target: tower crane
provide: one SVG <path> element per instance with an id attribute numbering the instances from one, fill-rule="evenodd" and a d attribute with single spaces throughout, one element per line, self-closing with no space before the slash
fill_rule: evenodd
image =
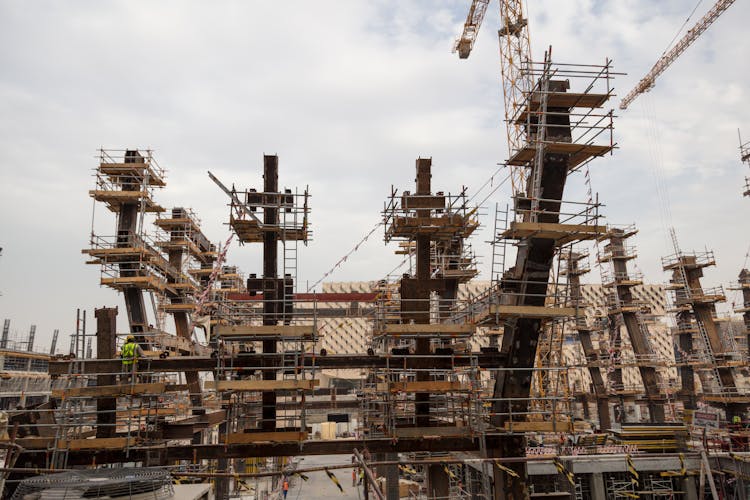
<path id="1" fill-rule="evenodd" d="M 624 110 L 641 94 L 649 91 L 654 87 L 656 78 L 662 73 L 714 22 L 733 4 L 735 0 L 718 0 L 712 7 L 682 38 L 672 49 L 662 55 L 652 68 L 626 96 L 622 100 L 619 106 L 620 109 Z"/>
<path id="2" fill-rule="evenodd" d="M 509 157 L 525 145 L 525 132 L 523 126 L 512 119 L 523 104 L 526 95 L 531 91 L 533 84 L 531 73 L 531 54 L 528 21 L 524 14 L 523 0 L 499 0 L 501 26 L 498 32 L 500 47 L 501 70 Z M 455 41 L 453 52 L 458 52 L 460 58 L 465 59 L 469 57 L 489 4 L 489 0 L 473 0 L 468 13 L 461 36 Z M 511 180 L 514 193 L 525 190 L 525 169 L 511 166 Z"/>

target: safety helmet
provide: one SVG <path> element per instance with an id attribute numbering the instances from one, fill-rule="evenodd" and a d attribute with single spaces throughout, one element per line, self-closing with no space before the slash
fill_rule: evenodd
<path id="1" fill-rule="evenodd" d="M 135 337 L 133 335 L 129 335 L 126 337 L 126 341 L 129 342 L 133 342 L 135 341 Z"/>

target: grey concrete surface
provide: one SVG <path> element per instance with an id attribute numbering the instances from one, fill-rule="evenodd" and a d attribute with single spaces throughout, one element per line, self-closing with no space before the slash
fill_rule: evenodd
<path id="1" fill-rule="evenodd" d="M 363 498 L 362 487 L 352 487 L 352 469 L 336 469 L 332 471 L 336 476 L 345 491 L 341 493 L 334 483 L 330 480 L 324 471 L 307 473 L 309 480 L 305 482 L 300 477 L 294 477 L 286 500 L 355 500 Z M 306 456 L 299 464 L 299 469 L 327 465 L 351 464 L 351 455 L 325 455 L 323 456 Z"/>

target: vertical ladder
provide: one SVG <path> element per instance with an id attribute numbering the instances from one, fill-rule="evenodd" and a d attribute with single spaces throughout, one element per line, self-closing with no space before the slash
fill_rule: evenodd
<path id="1" fill-rule="evenodd" d="M 715 356 L 711 347 L 709 337 L 702 321 L 698 317 L 697 315 L 694 316 L 695 321 L 710 368 L 719 393 L 723 394 L 725 390 L 716 362 Z"/>
<path id="2" fill-rule="evenodd" d="M 530 218 L 531 222 L 537 222 L 540 209 L 542 167 L 543 163 L 546 137 L 546 120 L 550 75 L 550 57 L 547 52 L 545 55 L 545 65 L 543 73 L 539 81 L 540 102 L 539 109 L 539 119 L 537 125 L 536 137 L 534 139 L 535 155 L 534 164 L 532 168 L 532 192 L 528 194 L 531 198 L 531 209 Z"/>
<path id="3" fill-rule="evenodd" d="M 487 454 L 486 439 L 489 416 L 483 404 L 482 398 L 476 397 L 477 401 L 477 428 L 479 432 L 480 457 L 484 458 L 488 458 Z M 494 476 L 494 462 L 484 461 L 482 463 L 481 479 L 482 491 L 479 498 L 491 498 L 492 492 L 492 484 L 490 478 Z M 476 379 L 477 386 L 474 388 L 477 396 L 481 393 L 481 385 L 482 383 L 481 376 L 478 370 L 478 366 L 476 366 L 477 371 L 475 372 L 478 376 Z M 472 361 L 472 369 L 475 369 L 474 361 Z"/>
<path id="4" fill-rule="evenodd" d="M 708 334 L 702 321 L 697 315 L 693 313 L 693 319 L 699 333 L 702 349 L 710 368 L 709 369 L 719 394 L 724 394 L 724 388 L 720 374 L 716 364 L 716 360 L 711 346 Z M 680 260 L 681 252 L 680 252 L 674 229 L 670 229 L 670 234 L 677 257 L 679 263 L 677 267 L 679 271 L 682 288 L 684 290 L 685 298 L 688 302 L 692 297 L 692 292 L 690 288 L 685 267 Z M 675 291 L 675 298 L 679 293 L 679 289 Z M 703 384 L 703 378 L 699 376 Z M 707 387 L 702 389 L 706 391 Z"/>
<path id="5" fill-rule="evenodd" d="M 152 307 L 156 321 L 156 329 L 161 332 L 165 331 L 166 317 L 166 313 L 162 306 L 168 303 L 166 296 L 162 293 L 155 296 L 154 291 L 149 289 L 149 293 Z M 147 340 L 152 343 L 156 340 L 152 338 Z"/>
<path id="6" fill-rule="evenodd" d="M 283 275 L 284 283 L 282 299 L 282 309 L 285 322 L 291 320 L 287 312 L 293 305 L 293 295 L 298 287 L 298 236 L 297 231 L 300 227 L 298 219 L 298 212 L 295 206 L 296 200 L 296 194 L 285 193 L 279 196 L 279 211 L 282 213 L 280 233 L 283 249 Z M 291 287 L 286 286 L 286 279 L 291 277 L 292 283 Z M 287 234 L 287 229 L 292 229 L 291 234 Z"/>
<path id="7" fill-rule="evenodd" d="M 495 216 L 493 238 L 491 242 L 492 251 L 491 270 L 490 280 L 499 282 L 505 269 L 505 258 L 507 241 L 499 237 L 500 232 L 504 232 L 507 228 L 508 220 L 508 205 L 505 206 L 504 210 L 500 208 L 500 205 L 496 203 L 495 208 Z"/>
<path id="8" fill-rule="evenodd" d="M 574 496 L 575 500 L 584 500 L 585 496 L 584 498 L 583 490 L 580 477 L 576 480 L 574 487 Z"/>
<path id="9" fill-rule="evenodd" d="M 57 353 L 55 353 L 56 350 L 59 333 L 59 329 L 55 329 L 53 332 L 53 336 L 50 349 L 50 355 L 53 356 Z"/>
<path id="10" fill-rule="evenodd" d="M 67 467 L 68 455 L 69 451 L 66 444 L 65 449 L 61 448 L 61 442 L 66 441 L 70 438 L 67 426 L 72 418 L 76 415 L 84 412 L 78 412 L 74 411 L 72 403 L 65 390 L 71 388 L 74 384 L 74 380 L 73 376 L 74 370 L 74 366 L 79 363 L 72 359 L 68 367 L 68 372 L 65 383 L 63 387 L 63 393 L 60 406 L 57 411 L 55 434 L 50 462 L 50 468 L 57 469 L 63 469 Z M 75 371 L 80 374 L 80 369 Z"/>

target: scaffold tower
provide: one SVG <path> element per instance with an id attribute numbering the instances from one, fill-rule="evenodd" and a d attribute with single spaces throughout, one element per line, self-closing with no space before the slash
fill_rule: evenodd
<path id="1" fill-rule="evenodd" d="M 525 168 L 527 172 L 525 190 L 514 193 L 514 217 L 499 237 L 514 241 L 517 248 L 515 264 L 506 270 L 484 299 L 489 306 L 485 320 L 502 328 L 501 356 L 504 369 L 495 373 L 490 423 L 493 432 L 510 429 L 555 432 L 559 424 L 553 419 L 534 424 L 528 421 L 533 370 L 540 334 L 544 328 L 575 317 L 577 310 L 570 305 L 565 283 L 551 283 L 553 258 L 560 248 L 570 243 L 597 239 L 606 233 L 606 227 L 599 224 L 599 203 L 595 201 L 581 202 L 563 201 L 563 194 L 567 177 L 593 158 L 611 152 L 615 145 L 612 139 L 612 112 L 601 110 L 611 95 L 612 70 L 609 60 L 604 66 L 583 68 L 572 65 L 553 65 L 549 51 L 542 63 L 530 63 L 527 71 L 534 84 L 524 95 L 524 102 L 510 119 L 519 123 L 524 133 L 523 144 L 508 160 L 508 165 Z M 522 465 L 512 465 L 513 475 L 494 469 L 495 488 L 504 488 L 510 498 L 527 498 L 526 468 Z M 499 447 L 487 450 L 491 457 L 523 456 L 525 450 L 525 434 L 517 432 L 499 436 Z M 583 91 L 569 92 L 572 83 L 582 83 Z"/>
<path id="2" fill-rule="evenodd" d="M 706 403 L 723 408 L 730 420 L 734 415 L 742 416 L 750 400 L 737 383 L 735 369 L 744 362 L 736 351 L 732 351 L 733 343 L 724 338 L 717 322 L 716 303 L 725 301 L 726 297 L 722 287 L 704 288 L 701 283 L 704 268 L 716 265 L 713 251 L 687 253 L 680 251 L 675 239 L 676 253 L 661 259 L 663 269 L 672 273 L 668 288 L 671 293 L 670 311 L 675 314 L 676 326 L 673 330 L 676 340 L 678 354 L 677 359 L 682 385 L 680 392 L 685 408 L 692 409 L 696 402 L 693 372 L 697 372 L 702 387 L 698 399 Z"/>
<path id="3" fill-rule="evenodd" d="M 443 357 L 448 363 L 427 362 L 421 369 L 408 369 L 395 363 L 371 374 L 371 383 L 365 394 L 381 405 L 380 419 L 371 423 L 372 432 L 381 432 L 395 439 L 414 436 L 471 437 L 482 431 L 481 407 L 479 401 L 478 365 L 468 350 L 469 340 L 475 332 L 475 325 L 467 318 L 459 315 L 458 286 L 477 273 L 464 242 L 477 228 L 476 210 L 468 206 L 465 190 L 456 196 L 441 192 L 431 193 L 432 160 L 420 157 L 416 162 L 416 192 L 393 190 L 384 207 L 383 216 L 386 242 L 400 240 L 399 253 L 405 248 L 415 256 L 415 275 L 404 274 L 399 280 L 397 294 L 389 294 L 375 320 L 373 336 L 381 353 L 404 354 L 436 360 Z M 442 467 L 428 467 L 428 487 L 442 497 L 448 494 L 449 482 Z M 469 364 L 459 368 L 454 365 L 456 356 L 469 359 Z"/>
<path id="4" fill-rule="evenodd" d="M 583 312 L 587 306 L 582 296 L 580 278 L 591 270 L 587 262 L 588 253 L 574 252 L 572 247 L 566 252 L 561 252 L 559 257 L 563 264 L 562 274 L 567 278 L 570 291 L 570 305 L 578 311 L 575 321 L 575 331 L 585 356 L 585 363 L 591 383 L 592 389 L 591 393 L 584 391 L 583 403 L 584 407 L 584 415 L 588 413 L 587 407 L 589 400 L 588 395 L 592 394 L 595 400 L 597 411 L 597 417 L 600 429 L 610 429 L 612 424 L 609 403 L 609 393 L 605 380 L 599 346 L 595 347 L 593 339 L 595 328 L 588 323 L 586 316 Z"/>
<path id="5" fill-rule="evenodd" d="M 610 263 L 610 271 L 602 275 L 602 285 L 608 289 L 606 300 L 610 327 L 610 349 L 614 350 L 616 380 L 611 385 L 612 392 L 619 397 L 621 404 L 635 404 L 636 400 L 644 396 L 648 411 L 649 419 L 652 423 L 665 422 L 664 402 L 665 398 L 660 376 L 656 367 L 666 365 L 666 360 L 659 360 L 649 341 L 650 334 L 644 320 L 641 315 L 649 306 L 634 299 L 632 287 L 643 284 L 642 277 L 629 271 L 627 263 L 637 257 L 635 247 L 625 244 L 626 240 L 635 235 L 637 231 L 633 225 L 625 227 L 610 227 L 606 236 L 607 243 L 598 257 L 600 262 Z M 637 368 L 642 383 L 632 387 L 627 387 L 623 384 L 622 369 Z M 624 326 L 629 339 L 630 349 L 624 351 L 620 329 L 620 324 Z M 623 410 L 623 418 L 628 414 Z"/>

